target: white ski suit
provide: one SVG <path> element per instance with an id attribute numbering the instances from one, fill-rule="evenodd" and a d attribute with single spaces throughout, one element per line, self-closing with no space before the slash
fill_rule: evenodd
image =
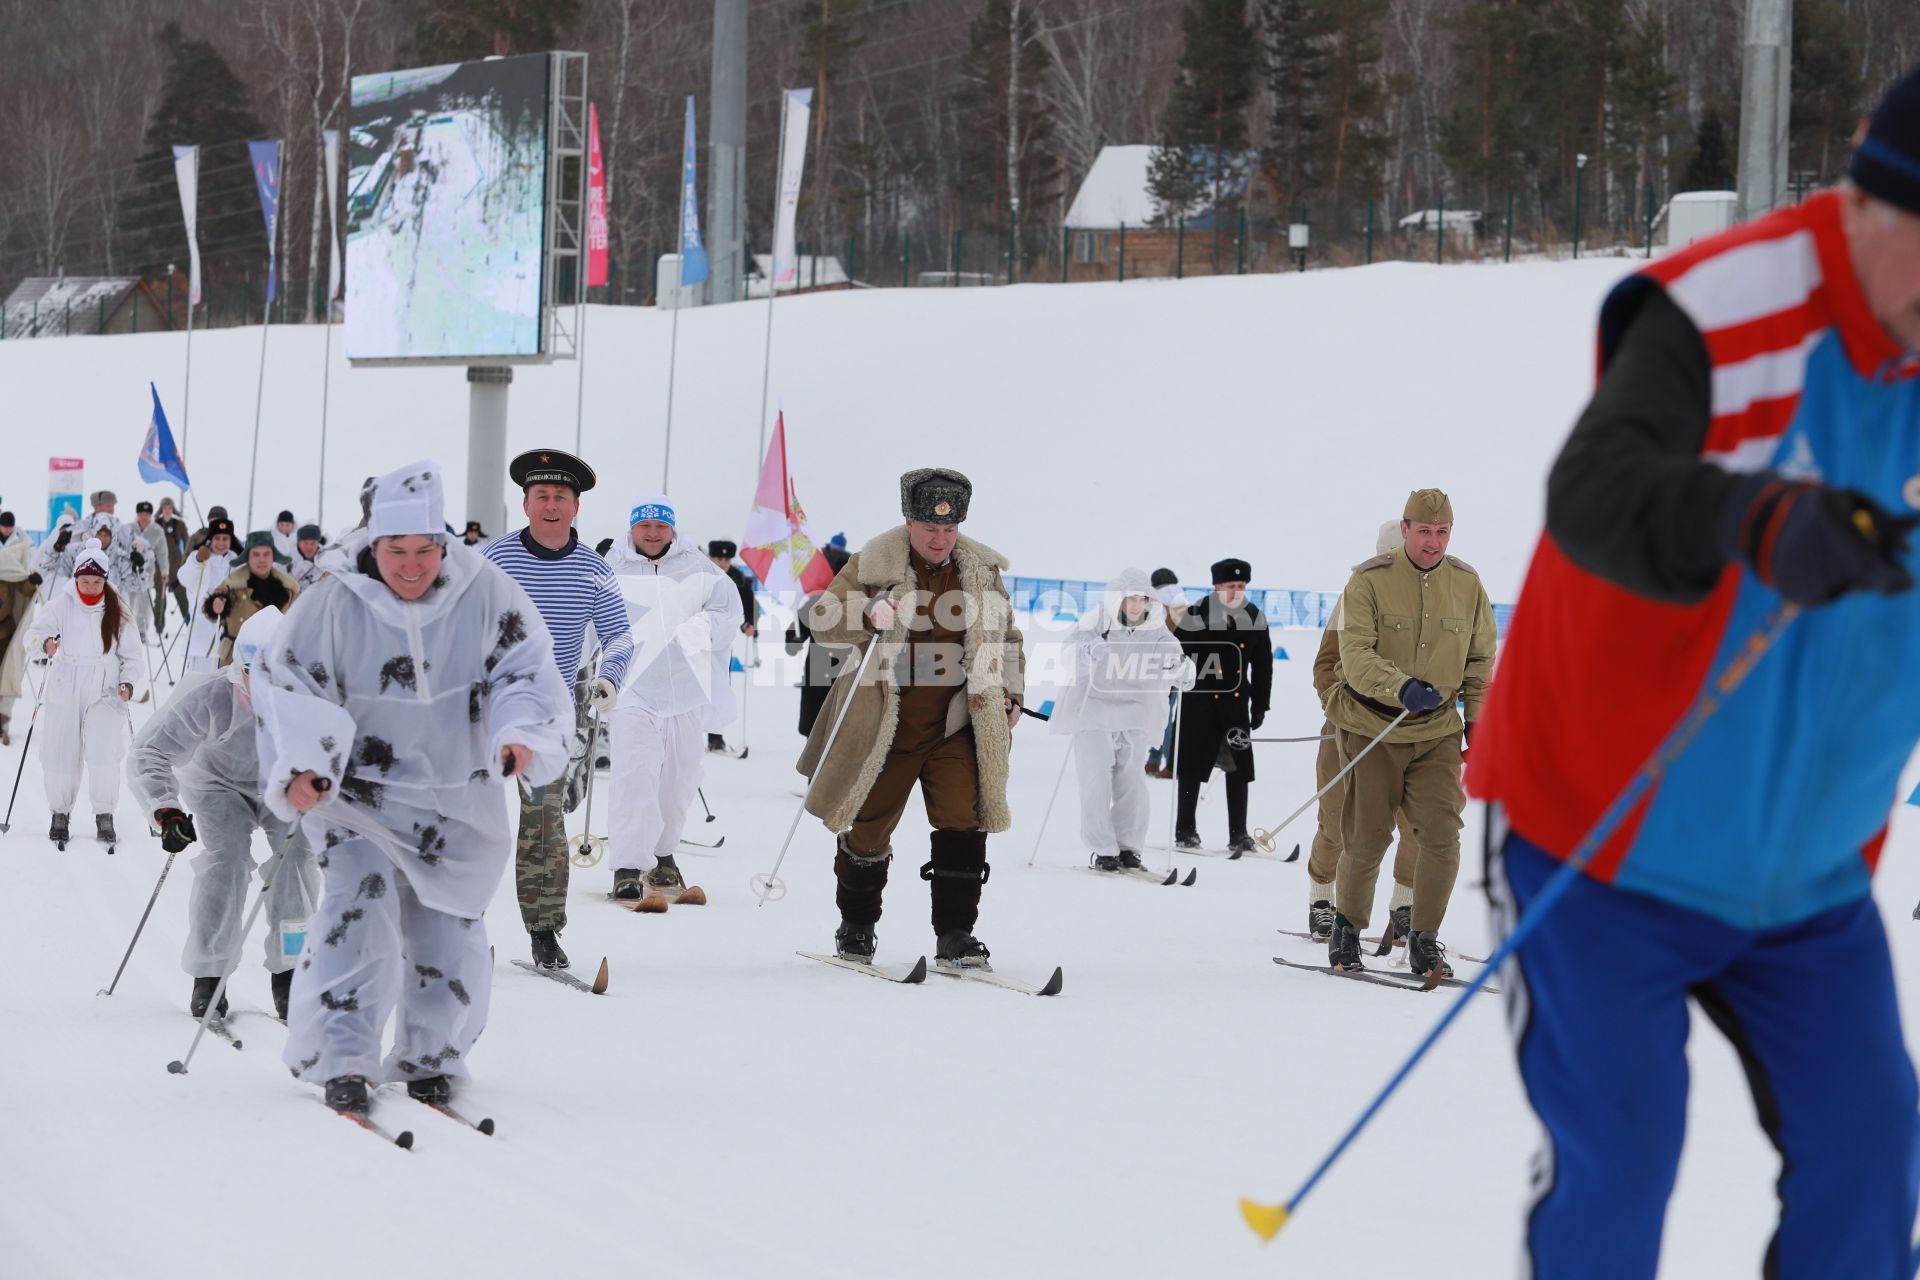
<path id="1" fill-rule="evenodd" d="M 704 772 L 705 737 L 709 724 L 730 722 L 735 712 L 728 666 L 743 612 L 737 587 L 686 539 L 678 538 L 656 562 L 634 549 L 630 537 L 618 540 L 607 554 L 628 608 L 634 651 L 613 717 L 609 857 L 613 869 L 646 869 L 646 859 L 674 855 Z"/>
<path id="2" fill-rule="evenodd" d="M 524 591 L 502 572 L 462 545 L 447 546 L 439 583 L 411 604 L 365 572 L 335 572 L 295 600 L 268 655 L 256 664 L 252 690 L 261 725 L 262 790 L 273 814 L 294 821 L 287 785 L 306 770 L 332 784 L 301 824 L 318 847 L 324 889 L 292 987 L 285 1062 L 299 1079 L 317 1082 L 354 1074 L 376 1081 L 442 1074 L 467 1076 L 466 1055 L 485 1026 L 492 970 L 482 916 L 513 853 L 502 795 L 501 748 L 515 742 L 532 749 L 525 782 L 543 786 L 562 774 L 574 721 L 572 701 L 555 668 L 549 632 Z M 393 1049 L 382 1062 L 383 1029 L 397 1004 L 401 1012 Z"/>
<path id="3" fill-rule="evenodd" d="M 71 567 L 74 555 L 85 547 L 78 524 L 78 519 L 71 509 L 61 511 L 55 525 L 42 542 L 36 554 L 33 569 L 43 578 L 42 586 L 46 596 L 50 597 L 54 588 L 71 576 Z M 60 547 L 60 534 L 69 532 L 66 547 Z"/>
<path id="4" fill-rule="evenodd" d="M 192 815 L 201 850 L 192 860 L 194 879 L 189 905 L 189 929 L 181 960 L 183 971 L 196 978 L 232 975 L 238 966 L 245 939 L 240 933 L 247 895 L 255 870 L 251 836 L 257 827 L 284 856 L 272 868 L 266 903 L 265 968 L 275 974 L 294 967 L 320 891 L 320 876 L 308 839 L 295 825 L 269 812 L 260 799 L 254 711 L 239 663 L 217 672 L 187 676 L 160 712 L 136 734 L 127 769 L 129 780 L 149 815 L 162 808 L 183 808 Z"/>
<path id="5" fill-rule="evenodd" d="M 1071 735 L 1080 798 L 1082 840 L 1093 855 L 1115 856 L 1123 849 L 1138 852 L 1144 845 L 1149 819 L 1149 797 L 1144 768 L 1147 750 L 1162 737 L 1169 688 L 1191 689 L 1196 673 L 1167 624 L 1165 610 L 1143 571 L 1128 568 L 1109 582 L 1100 605 L 1081 618 L 1068 641 L 1074 675 L 1049 724 L 1050 733 Z M 1130 624 L 1121 619 L 1121 601 L 1130 594 L 1149 597 L 1144 616 Z"/>
<path id="6" fill-rule="evenodd" d="M 82 601 L 70 578 L 55 589 L 28 629 L 24 647 L 30 655 L 43 653 L 46 640 L 57 639 L 60 645 L 48 668 L 41 718 L 44 751 L 42 769 L 47 801 L 52 814 L 71 814 L 84 767 L 93 813 L 112 814 L 118 795 L 121 763 L 129 744 L 130 722 L 128 707 L 117 691 L 120 685 L 138 686 L 145 676 L 145 660 L 126 601 L 122 601 L 121 625 L 113 644 L 103 644 L 102 630 L 105 596 L 90 606 Z"/>

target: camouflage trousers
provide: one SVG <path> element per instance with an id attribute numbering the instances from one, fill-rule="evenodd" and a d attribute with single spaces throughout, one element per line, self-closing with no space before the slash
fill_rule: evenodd
<path id="1" fill-rule="evenodd" d="M 562 931 L 567 923 L 566 907 L 570 867 L 565 820 L 565 782 L 561 780 L 521 796 L 515 867 L 517 898 L 526 929 Z"/>

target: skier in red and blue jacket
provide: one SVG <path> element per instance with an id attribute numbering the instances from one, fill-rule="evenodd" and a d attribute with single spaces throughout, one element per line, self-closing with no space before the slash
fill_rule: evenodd
<path id="1" fill-rule="evenodd" d="M 1548 480 L 1547 519 L 1470 752 L 1469 791 L 1495 805 L 1488 836 L 1495 910 L 1509 927 L 1725 664 L 1787 600 L 1805 610 L 1596 854 L 1548 922 L 1519 947 L 1510 998 L 1520 1072 L 1547 1136 L 1527 1225 L 1527 1255 L 1538 1278 L 1652 1278 L 1687 1123 L 1689 996 L 1740 1052 L 1762 1124 L 1781 1155 L 1779 1225 L 1764 1262 L 1766 1276 L 1908 1280 L 1920 1171 L 1920 1095 L 1901 1029 L 1886 935 L 1869 889 L 1901 773 L 1920 735 L 1920 609 L 1907 544 L 1920 499 L 1920 75 L 1916 68 L 1877 107 L 1841 186 L 1654 263 L 1613 290 L 1600 314 L 1600 382 Z"/>

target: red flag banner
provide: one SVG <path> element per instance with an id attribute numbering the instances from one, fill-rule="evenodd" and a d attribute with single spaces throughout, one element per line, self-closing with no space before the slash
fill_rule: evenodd
<path id="1" fill-rule="evenodd" d="M 740 558 L 749 566 L 768 594 L 795 608 L 808 596 L 830 584 L 835 574 L 807 527 L 805 514 L 797 500 L 788 463 L 783 413 L 779 416 L 765 459 L 752 510 L 745 527 Z"/>
<path id="2" fill-rule="evenodd" d="M 606 285 L 608 277 L 608 224 L 603 161 L 597 122 L 597 107 L 589 103 L 589 118 L 587 244 L 588 249 L 587 286 L 592 287 Z"/>

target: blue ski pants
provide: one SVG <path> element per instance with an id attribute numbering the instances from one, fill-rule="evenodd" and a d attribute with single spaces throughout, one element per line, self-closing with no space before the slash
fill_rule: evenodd
<path id="1" fill-rule="evenodd" d="M 1779 1222 L 1761 1270 L 1771 1280 L 1910 1280 L 1911 1239 L 1920 1184 L 1920 1095 L 1902 1032 L 1886 935 L 1873 900 L 1868 896 L 1787 927 L 1751 931 L 1580 875 L 1546 920 L 1521 946 L 1505 975 L 1518 1063 L 1532 1107 L 1546 1130 L 1546 1144 L 1536 1161 L 1524 1252 L 1536 1280 L 1653 1280 L 1665 1214 L 1684 1140 L 1689 1074 L 1686 1053 L 1690 997 L 1735 1047 L 1743 1063 L 1760 1122 L 1782 1158 Z M 1498 844 L 1488 880 L 1500 926 L 1509 928 L 1562 864 L 1515 832 Z M 1716 1274 L 1735 1275 L 1746 1269 L 1735 1262 Z"/>

